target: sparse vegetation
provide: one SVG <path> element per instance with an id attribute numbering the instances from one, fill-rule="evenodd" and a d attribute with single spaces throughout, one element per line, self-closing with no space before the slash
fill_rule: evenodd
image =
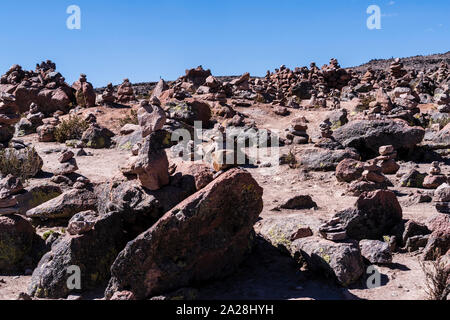
<path id="1" fill-rule="evenodd" d="M 426 292 L 429 300 L 445 300 L 450 293 L 450 285 L 448 281 L 450 276 L 450 268 L 446 267 L 446 265 L 438 260 L 434 261 L 428 262 L 422 262 L 420 263 L 426 279 Z"/>
<path id="2" fill-rule="evenodd" d="M 23 150 L 26 154 L 19 156 L 15 149 L 8 149 L 0 150 L 0 171 L 3 175 L 7 175 L 11 174 L 16 177 L 24 181 L 25 181 L 34 176 L 36 168 L 36 160 L 39 156 L 34 148 L 28 148 Z"/>
<path id="3" fill-rule="evenodd" d="M 295 156 L 291 149 L 289 152 L 290 153 L 281 155 L 279 161 L 280 165 L 287 164 L 288 164 L 290 168 L 294 168 L 293 169 L 297 167 L 297 161 Z"/>
<path id="4" fill-rule="evenodd" d="M 63 143 L 67 140 L 71 140 L 80 139 L 83 133 L 89 126 L 89 124 L 79 116 L 69 116 L 68 120 L 64 120 L 55 128 L 55 138 L 58 142 Z"/>
<path id="5" fill-rule="evenodd" d="M 137 111 L 133 109 L 132 108 L 129 114 L 128 114 L 123 118 L 119 120 L 119 123 L 121 127 L 127 124 L 133 124 L 137 125 L 138 124 Z"/>
<path id="6" fill-rule="evenodd" d="M 355 108 L 360 112 L 370 109 L 370 103 L 376 101 L 375 97 L 369 95 L 362 98 L 361 99 L 361 103 Z"/>

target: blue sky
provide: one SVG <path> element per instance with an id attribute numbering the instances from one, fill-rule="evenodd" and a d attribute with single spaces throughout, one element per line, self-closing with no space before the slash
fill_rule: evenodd
<path id="1" fill-rule="evenodd" d="M 155 81 L 161 77 L 171 81 L 184 74 L 185 69 L 201 65 L 212 70 L 214 75 L 231 75 L 249 72 L 253 75 L 264 75 L 267 69 L 273 70 L 283 64 L 291 67 L 307 65 L 313 60 L 320 65 L 328 62 L 331 57 L 337 57 L 342 66 L 351 66 L 363 63 L 373 58 L 384 58 L 446 52 L 450 50 L 450 0 L 425 1 L 421 0 L 223 0 L 130 0 L 126 1 L 106 0 L 51 0 L 35 1 L 35 0 L 0 1 L 0 74 L 4 73 L 12 64 L 19 64 L 28 69 L 34 69 L 35 64 L 43 60 L 50 59 L 56 63 L 58 69 L 70 83 L 76 79 L 80 73 L 86 73 L 93 86 L 103 86 L 109 82 L 118 83 L 127 76 L 132 82 Z M 369 30 L 366 26 L 367 15 L 366 10 L 370 4 L 379 5 L 382 13 L 382 30 Z M 74 4 L 81 8 L 81 30 L 70 30 L 66 28 L 67 7 Z"/>

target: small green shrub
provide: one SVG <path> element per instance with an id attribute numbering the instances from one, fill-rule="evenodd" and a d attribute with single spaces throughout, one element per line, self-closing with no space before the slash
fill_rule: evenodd
<path id="1" fill-rule="evenodd" d="M 83 133 L 89 126 L 89 124 L 78 116 L 69 116 L 68 120 L 64 120 L 55 128 L 55 138 L 58 142 L 63 143 L 68 140 L 77 140 L 81 139 Z"/>
<path id="2" fill-rule="evenodd" d="M 437 261 L 433 261 L 428 263 L 424 262 L 420 262 L 423 271 L 425 275 L 426 281 L 426 288 L 425 290 L 429 300 L 446 300 L 446 296 L 450 294 L 450 287 L 447 282 L 450 276 L 450 269 L 448 269 L 444 263 Z"/>
<path id="3" fill-rule="evenodd" d="M 19 156 L 17 151 L 13 149 L 8 149 L 0 150 L 0 171 L 4 176 L 11 174 L 16 177 L 24 181 L 34 176 L 36 172 L 36 168 L 40 165 L 36 162 L 40 159 L 38 154 L 34 148 L 27 148 L 20 152 L 23 152 L 26 154 Z"/>

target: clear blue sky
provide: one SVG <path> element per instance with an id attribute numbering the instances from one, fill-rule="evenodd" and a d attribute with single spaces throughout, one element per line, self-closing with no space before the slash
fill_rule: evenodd
<path id="1" fill-rule="evenodd" d="M 214 75 L 242 74 L 247 71 L 254 75 L 264 75 L 266 70 L 277 68 L 283 63 L 290 67 L 308 65 L 312 60 L 321 65 L 328 62 L 331 57 L 337 57 L 342 66 L 358 65 L 374 58 L 384 58 L 446 52 L 450 50 L 450 1 L 446 0 L 340 0 L 130 0 L 126 1 L 106 0 L 51 0 L 35 1 L 35 0 L 0 1 L 0 73 L 4 73 L 12 64 L 19 64 L 28 69 L 34 69 L 36 63 L 48 59 L 52 59 L 70 84 L 81 73 L 86 73 L 94 86 L 102 86 L 109 82 L 118 83 L 127 76 L 133 82 L 158 80 L 160 76 L 168 80 L 173 80 L 183 74 L 185 69 L 201 65 L 212 70 Z M 368 30 L 366 26 L 367 15 L 366 10 L 370 4 L 380 5 L 382 12 L 382 30 Z M 81 30 L 66 29 L 67 7 L 73 4 L 78 5 L 83 13 Z"/>

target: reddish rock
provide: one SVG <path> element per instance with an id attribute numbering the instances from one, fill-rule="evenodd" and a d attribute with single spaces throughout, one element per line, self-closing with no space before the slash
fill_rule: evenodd
<path id="1" fill-rule="evenodd" d="M 137 299 L 143 299 L 189 285 L 193 282 L 204 281 L 225 276 L 236 269 L 248 251 L 253 227 L 263 207 L 262 196 L 263 190 L 247 171 L 233 168 L 219 177 L 205 188 L 193 195 L 165 214 L 155 225 L 132 241 L 128 243 L 126 247 L 119 255 L 111 268 L 112 277 L 105 294 L 109 300 L 116 292 L 126 290 L 133 293 Z"/>
<path id="2" fill-rule="evenodd" d="M 75 97 L 76 95 L 77 104 L 82 107 L 85 108 L 90 108 L 95 106 L 96 98 L 96 94 L 94 89 L 91 83 L 87 81 L 86 76 L 87 75 L 81 74 L 79 80 L 73 83 L 72 87 L 76 90 Z"/>
<path id="3" fill-rule="evenodd" d="M 339 163 L 336 169 L 336 177 L 338 181 L 351 183 L 350 182 L 357 180 L 361 177 L 364 170 L 364 166 L 362 162 L 352 159 L 345 159 Z"/>

